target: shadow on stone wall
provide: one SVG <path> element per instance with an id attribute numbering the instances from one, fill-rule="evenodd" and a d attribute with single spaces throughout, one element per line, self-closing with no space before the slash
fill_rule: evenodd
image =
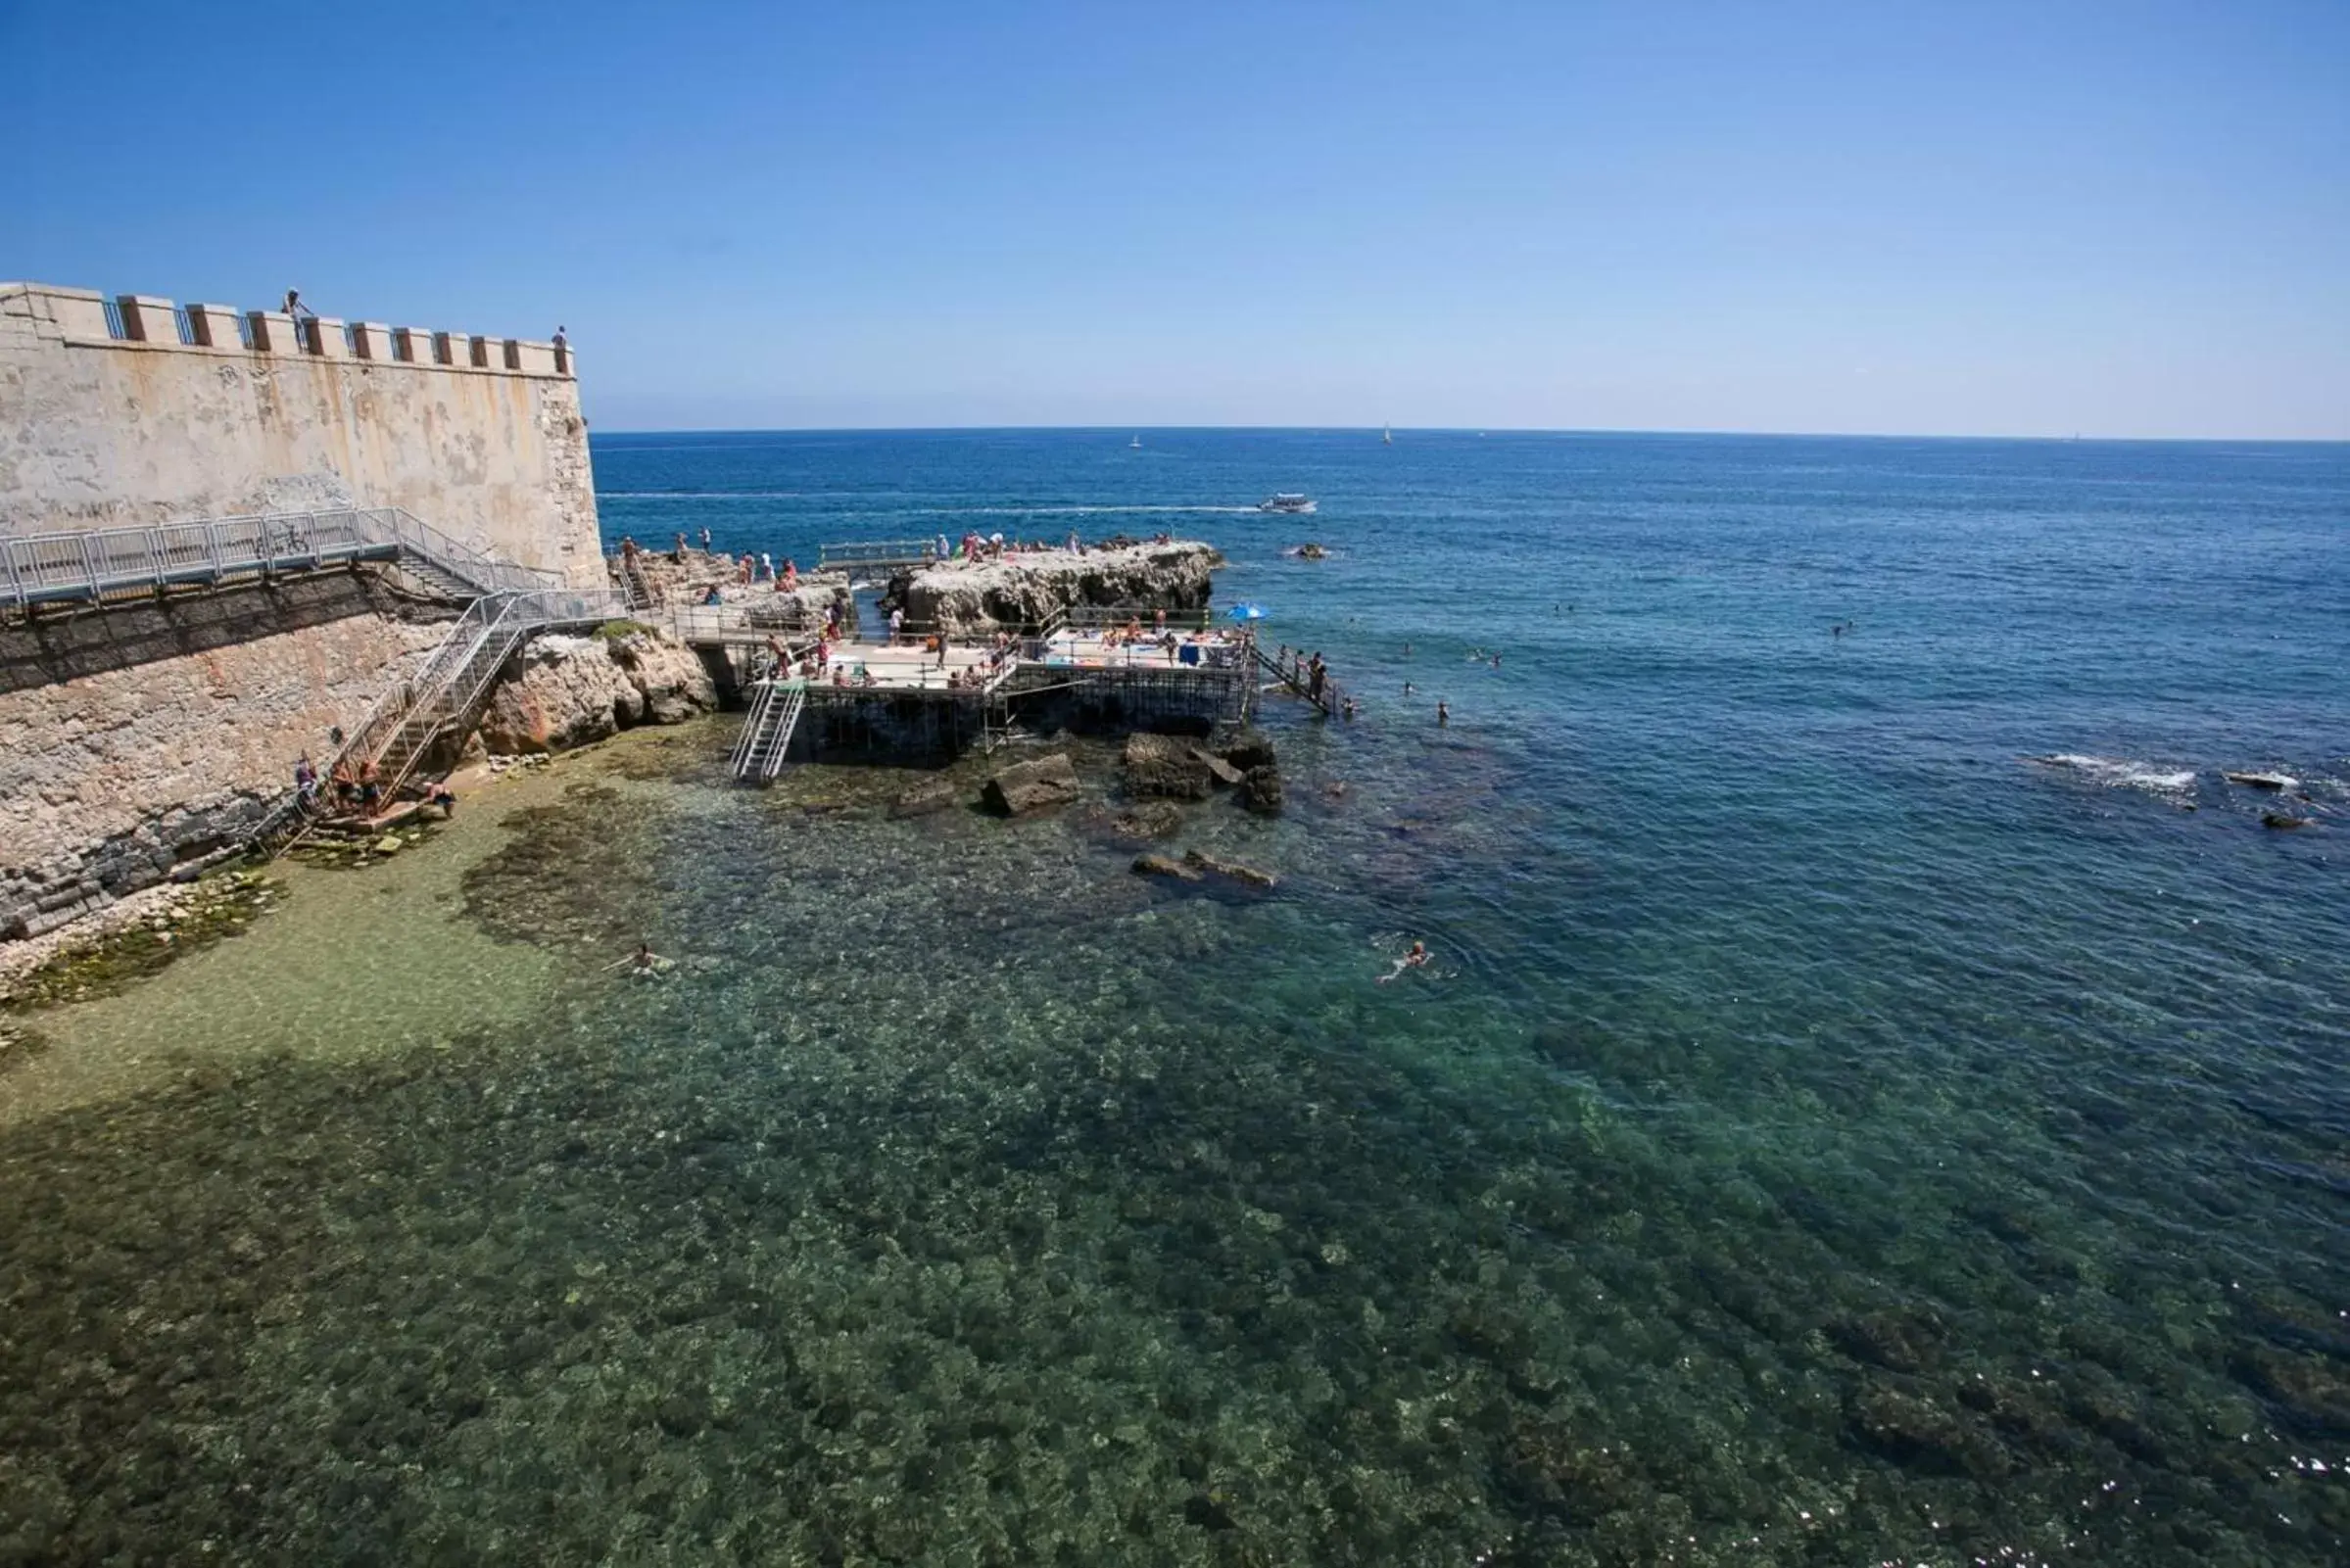
<path id="1" fill-rule="evenodd" d="M 456 605 L 418 597 L 394 588 L 369 567 L 200 593 L 148 603 L 127 603 L 0 627 L 0 692 L 16 691 L 192 654 L 370 613 L 418 622 L 453 619 L 458 612 Z"/>

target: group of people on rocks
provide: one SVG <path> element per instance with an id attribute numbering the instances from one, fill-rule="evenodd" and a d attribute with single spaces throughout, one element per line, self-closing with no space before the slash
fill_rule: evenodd
<path id="1" fill-rule="evenodd" d="M 778 566 L 771 552 L 745 552 L 733 560 L 735 586 L 771 584 L 775 593 L 792 593 L 798 588 L 799 577 L 794 560 L 788 557 Z M 648 552 L 630 536 L 622 536 L 618 550 L 624 574 L 633 575 Z M 724 602 L 720 581 L 710 581 L 699 589 L 696 601 L 708 607 Z M 689 551 L 686 534 L 679 532 L 667 558 L 675 565 L 686 565 Z M 710 555 L 708 529 L 701 530 L 702 555 Z"/>
<path id="2" fill-rule="evenodd" d="M 384 789 L 378 765 L 371 757 L 360 760 L 356 767 L 348 756 L 336 758 L 324 782 L 307 750 L 300 755 L 292 773 L 297 795 L 306 809 L 315 809 L 330 789 L 333 803 L 344 814 L 373 818 L 384 808 Z M 446 816 L 453 816 L 457 798 L 445 778 L 429 780 L 421 788 L 425 803 L 441 808 Z"/>
<path id="3" fill-rule="evenodd" d="M 974 564 L 1002 559 L 1007 556 L 1047 553 L 1057 547 L 1045 540 L 1008 540 L 1001 531 L 983 535 L 975 530 L 966 532 L 958 543 L 951 545 L 943 532 L 933 543 L 933 555 L 937 562 Z M 1163 532 L 1146 541 L 1135 541 L 1120 536 L 1089 546 L 1074 528 L 1058 547 L 1072 554 L 1086 554 L 1090 548 L 1108 549 L 1138 543 L 1172 544 L 1172 536 Z"/>

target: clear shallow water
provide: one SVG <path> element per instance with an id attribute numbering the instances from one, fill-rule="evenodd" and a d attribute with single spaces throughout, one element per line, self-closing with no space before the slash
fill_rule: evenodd
<path id="1" fill-rule="evenodd" d="M 2350 456 L 2343 449 L 1612 438 L 1145 433 L 1119 434 L 599 438 L 606 531 L 811 556 L 819 540 L 987 528 L 1200 533 L 1233 557 L 1218 593 L 1268 604 L 1272 636 L 1322 649 L 1369 705 L 1351 728 L 1274 715 L 1293 810 L 1271 827 L 1204 805 L 1175 838 L 1279 871 L 1270 898 L 1203 899 L 1132 879 L 1108 794 L 1052 822 L 888 817 L 898 780 L 810 769 L 765 795 L 722 787 L 723 724 L 687 729 L 569 765 L 564 802 L 418 851 L 465 868 L 381 896 L 394 921 L 454 924 L 443 952 L 494 936 L 552 998 L 524 1024 L 495 965 L 475 1026 L 337 1060 L 252 1061 L 0 1132 L 0 1518 L 70 1558 L 175 1556 L 207 1537 L 243 1558 L 648 1561 L 2332 1563 L 2343 1556 L 2350 1451 L 2350 928 L 2342 888 Z M 2302 777 L 2321 827 L 2280 835 L 2215 770 L 2255 765 Z M 158 1010 L 192 1060 L 224 1060 L 280 1022 Z M 673 982 L 630 986 L 596 971 L 639 933 L 690 962 Z M 258 937 L 216 953 L 222 994 L 268 978 Z M 1313 520 L 1221 511 L 1280 488 L 1319 498 Z M 1382 988 L 1383 956 L 1420 935 L 1439 973 Z M 127 1049 L 121 1016 L 43 1026 Z M 1310 536 L 1339 551 L 1313 565 L 1277 553 Z M 2048 770 L 2042 752 L 2137 765 Z M 2194 770 L 2184 790 L 2115 781 Z"/>

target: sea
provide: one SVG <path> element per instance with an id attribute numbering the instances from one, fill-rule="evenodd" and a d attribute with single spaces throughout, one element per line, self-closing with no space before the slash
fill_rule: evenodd
<path id="1" fill-rule="evenodd" d="M 1220 797 L 1138 822 L 1099 736 L 1023 736 L 1011 754 L 1074 753 L 1085 799 L 1034 820 L 901 807 L 922 772 L 807 765 L 763 791 L 727 779 L 731 716 L 628 736 L 474 794 L 446 833 L 362 873 L 288 867 L 283 911 L 119 994 L 25 1017 L 46 1049 L 0 1070 L 0 1561 L 285 1563 L 2340 1565 L 2350 1540 L 2350 447 L 1330 430 L 597 434 L 602 533 L 814 563 L 825 544 L 880 538 L 1180 536 L 1221 548 L 1216 606 L 1256 605 L 1264 641 L 1321 653 L 1359 707 L 1350 721 L 1265 694 L 1287 808 L 1267 821 Z M 1195 848 L 1273 874 L 1272 888 L 1134 877 L 1134 855 Z M 653 982 L 612 966 L 643 939 L 675 964 Z M 1275 491 L 1312 495 L 1310 517 L 1258 511 Z"/>

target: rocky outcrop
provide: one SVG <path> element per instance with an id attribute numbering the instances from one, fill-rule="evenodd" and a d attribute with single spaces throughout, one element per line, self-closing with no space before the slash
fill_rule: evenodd
<path id="1" fill-rule="evenodd" d="M 798 576 L 792 589 L 782 591 L 775 581 L 740 584 L 738 560 L 691 547 L 679 554 L 670 550 L 639 551 L 634 564 L 634 583 L 625 581 L 630 572 L 618 555 L 607 557 L 607 576 L 614 590 L 632 591 L 657 607 L 689 607 L 702 604 L 710 588 L 716 586 L 725 606 L 743 609 L 750 625 L 780 630 L 812 631 L 824 625 L 827 609 L 841 601 L 844 617 L 853 625 L 854 610 L 848 576 L 839 572 L 809 572 Z"/>
<path id="2" fill-rule="evenodd" d="M 1221 748 L 1220 754 L 1225 762 L 1245 773 L 1258 768 L 1276 766 L 1277 756 L 1271 739 L 1260 731 L 1248 730 Z"/>
<path id="3" fill-rule="evenodd" d="M 1254 732 L 1218 750 L 1181 738 L 1147 733 L 1128 736 L 1121 756 L 1126 792 L 1134 798 L 1204 799 L 1219 785 L 1240 789 L 1246 798 L 1248 772 L 1273 766 L 1272 744 Z"/>
<path id="4" fill-rule="evenodd" d="M 1274 875 L 1254 867 L 1214 857 L 1195 848 L 1184 852 L 1183 863 L 1199 872 L 1213 875 L 1260 888 L 1272 888 L 1277 880 Z"/>
<path id="5" fill-rule="evenodd" d="M 673 724 L 717 707 L 717 693 L 708 672 L 691 649 L 665 636 L 642 629 L 618 635 L 570 636 L 552 634 L 536 639 L 520 656 L 519 668 L 494 690 L 480 725 L 481 739 L 491 752 L 527 753 L 552 751 L 595 741 L 641 723 Z"/>
<path id="6" fill-rule="evenodd" d="M 1214 779 L 1197 751 L 1186 742 L 1154 734 L 1134 734 L 1127 737 L 1121 756 L 1125 786 L 1127 794 L 1139 798 L 1204 799 L 1211 793 Z"/>
<path id="7" fill-rule="evenodd" d="M 1242 806 L 1261 815 L 1272 815 L 1280 812 L 1283 804 L 1282 779 L 1276 766 L 1267 765 L 1249 770 L 1245 776 L 1239 792 Z"/>
<path id="8" fill-rule="evenodd" d="M 1130 865 L 1133 875 L 1195 882 L 1203 879 L 1203 873 L 1179 859 L 1155 853 L 1147 853 L 1137 857 Z"/>
<path id="9" fill-rule="evenodd" d="M 970 633 L 1001 626 L 1040 623 L 1058 609 L 1079 606 L 1132 606 L 1195 611 L 1209 604 L 1213 570 L 1223 563 L 1220 552 L 1202 542 L 1175 542 L 1081 551 L 1052 550 L 1013 554 L 994 561 L 942 563 L 896 580 L 891 590 L 911 622 L 926 627 L 942 623 L 950 633 Z"/>
<path id="10" fill-rule="evenodd" d="M 1069 803 L 1079 798 L 1079 784 L 1070 758 L 1062 752 L 1026 762 L 1016 763 L 997 772 L 983 787 L 983 800 L 992 810 L 1004 816 L 1017 816 Z"/>

